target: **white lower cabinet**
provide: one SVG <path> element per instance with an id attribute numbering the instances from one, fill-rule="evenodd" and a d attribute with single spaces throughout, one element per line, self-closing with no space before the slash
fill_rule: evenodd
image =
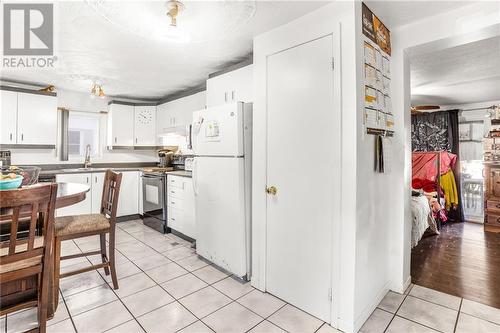
<path id="1" fill-rule="evenodd" d="M 104 172 L 95 172 L 93 173 L 63 174 L 56 175 L 56 181 L 61 182 L 76 183 L 89 185 L 91 188 L 87 194 L 85 200 L 77 204 L 62 208 L 56 210 L 56 216 L 81 215 L 81 214 L 100 213 L 105 174 Z M 139 171 L 126 171 L 122 172 L 122 180 L 118 202 L 117 217 L 128 215 L 139 214 Z"/>
<path id="2" fill-rule="evenodd" d="M 56 181 L 59 182 L 74 183 L 85 184 L 91 186 L 91 189 L 88 193 L 87 191 L 85 200 L 76 204 L 62 208 L 56 209 L 56 216 L 63 216 L 76 215 L 87 214 L 91 213 L 92 209 L 92 185 L 91 181 L 92 173 L 79 173 L 77 174 L 60 174 L 56 175 Z"/>
<path id="3" fill-rule="evenodd" d="M 122 178 L 119 197 L 118 202 L 117 212 L 117 216 L 123 216 L 137 214 L 139 213 L 139 171 L 123 171 L 122 174 Z"/>
<path id="4" fill-rule="evenodd" d="M 180 232 L 189 237 L 196 239 L 196 228 L 194 214 L 194 194 L 193 190 L 192 179 L 188 177 L 177 176 L 173 175 L 168 175 L 167 185 L 168 226 L 176 231 Z"/>

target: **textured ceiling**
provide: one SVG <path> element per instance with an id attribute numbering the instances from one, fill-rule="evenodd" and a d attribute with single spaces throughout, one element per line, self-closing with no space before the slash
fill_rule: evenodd
<path id="1" fill-rule="evenodd" d="M 2 70 L 2 79 L 29 83 L 48 84 L 64 89 L 89 92 L 92 81 L 101 82 L 107 95 L 147 99 L 156 99 L 203 84 L 209 74 L 224 68 L 227 64 L 247 58 L 252 51 L 252 40 L 254 36 L 274 28 L 301 16 L 326 4 L 326 2 L 308 1 L 239 1 L 241 8 L 235 8 L 232 1 L 185 1 L 185 21 L 193 36 L 190 42 L 180 43 L 158 38 L 151 30 L 156 22 L 160 22 L 158 29 L 165 29 L 168 25 L 163 24 L 162 17 L 168 22 L 164 1 L 111 2 L 120 5 L 107 8 L 106 15 L 85 1 L 69 1 L 57 3 L 55 22 L 57 65 L 56 70 Z M 178 25 L 182 27 L 183 13 L 178 18 Z M 135 9 L 137 13 L 135 20 L 131 14 Z M 198 21 L 198 26 L 191 24 Z M 97 3 L 108 3 L 102 0 Z"/>
<path id="2" fill-rule="evenodd" d="M 367 5 L 384 23 L 389 29 L 396 29 L 396 28 L 419 20 L 445 12 L 473 3 L 475 1 L 441 1 L 437 0 L 431 1 L 419 1 L 415 0 L 407 1 L 388 0 L 380 1 L 366 0 L 364 1 Z"/>
<path id="3" fill-rule="evenodd" d="M 450 104 L 460 104 L 500 100 L 500 37 L 494 37 L 439 51 L 413 57 L 411 61 L 411 77 L 412 105 L 431 104 L 445 105 Z"/>

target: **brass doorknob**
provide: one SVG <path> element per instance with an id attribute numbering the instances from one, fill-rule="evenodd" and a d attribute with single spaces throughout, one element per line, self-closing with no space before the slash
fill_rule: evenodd
<path id="1" fill-rule="evenodd" d="M 276 195 L 277 191 L 277 188 L 274 186 L 269 186 L 271 187 L 267 187 L 266 190 L 267 193 L 272 195 Z"/>

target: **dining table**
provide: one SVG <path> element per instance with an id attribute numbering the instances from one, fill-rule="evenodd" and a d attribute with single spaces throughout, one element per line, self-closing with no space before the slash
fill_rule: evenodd
<path id="1" fill-rule="evenodd" d="M 57 193 L 55 205 L 56 209 L 74 205 L 85 200 L 87 194 L 90 190 L 90 186 L 84 184 L 61 182 L 57 182 Z M 53 261 L 50 261 L 49 288 L 49 294 L 54 297 L 49 297 L 48 304 L 48 318 L 52 318 L 58 305 L 59 291 L 54 290 L 55 283 L 54 278 L 54 265 Z M 7 294 L 15 293 L 18 288 L 20 288 L 20 281 L 15 281 L 16 283 L 6 286 L 2 286 L 2 295 Z M 36 276 L 34 280 L 32 276 L 31 280 L 28 278 L 23 282 L 36 288 Z M 39 183 L 26 186 L 39 186 L 47 183 Z M 53 259 L 53 248 L 49 250 L 49 254 Z"/>

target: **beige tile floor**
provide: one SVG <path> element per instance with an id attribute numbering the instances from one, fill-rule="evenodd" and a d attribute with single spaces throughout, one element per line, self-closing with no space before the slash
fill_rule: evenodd
<path id="1" fill-rule="evenodd" d="M 269 294 L 260 292 L 248 284 L 237 280 L 197 257 L 189 243 L 173 235 L 162 235 L 142 225 L 141 221 L 132 221 L 117 224 L 117 266 L 120 288 L 114 291 L 110 286 L 110 278 L 101 271 L 82 274 L 62 280 L 60 287 L 61 295 L 58 310 L 54 318 L 48 322 L 48 332 L 105 332 L 184 332 L 200 333 L 207 332 L 237 332 L 270 333 L 278 332 L 323 333 L 339 332 L 320 320 Z M 379 332 L 500 332 L 500 310 L 477 303 L 418 286 L 411 286 L 404 295 L 389 292 L 361 329 L 364 333 Z M 36 326 L 36 311 L 31 309 L 0 317 L 0 333 L 23 332 Z M 97 237 L 63 242 L 63 255 L 96 249 L 98 245 Z M 61 270 L 77 268 L 101 258 L 94 257 L 64 261 Z"/>

